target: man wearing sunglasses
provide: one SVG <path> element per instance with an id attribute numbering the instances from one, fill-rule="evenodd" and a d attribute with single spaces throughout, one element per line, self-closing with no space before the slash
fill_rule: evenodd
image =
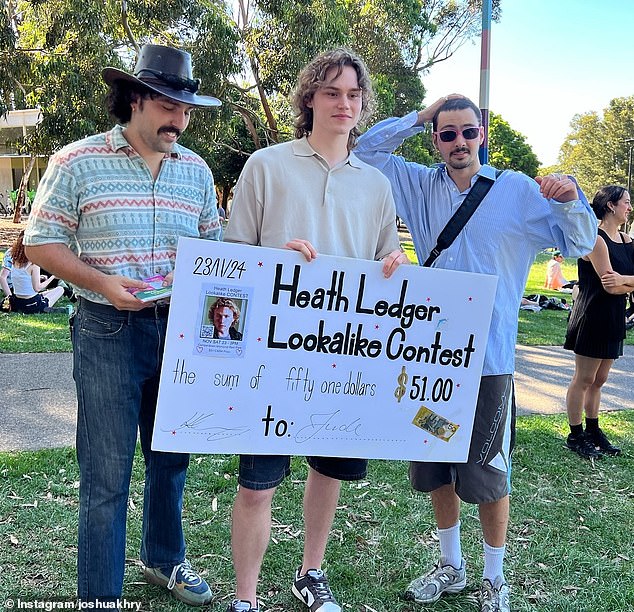
<path id="1" fill-rule="evenodd" d="M 466 571 L 460 543 L 460 501 L 477 504 L 484 538 L 484 569 L 480 595 L 482 612 L 509 612 L 509 588 L 504 578 L 503 567 L 509 510 L 511 452 L 514 440 L 515 409 L 513 385 L 514 353 L 517 331 L 517 314 L 528 274 L 537 252 L 554 245 L 567 256 L 579 257 L 591 251 L 597 236 L 597 221 L 583 194 L 578 194 L 575 182 L 564 175 L 551 175 L 535 179 L 510 170 L 497 174 L 495 168 L 479 163 L 478 150 L 484 138 L 480 110 L 471 100 L 456 94 L 440 99 L 424 110 L 381 122 L 360 137 L 355 154 L 381 170 L 391 181 L 398 216 L 405 222 L 411 233 L 419 262 L 425 261 L 436 244 L 436 239 L 481 175 L 494 183 L 458 236 L 433 262 L 434 267 L 496 275 L 498 282 L 467 464 L 415 463 L 410 464 L 410 481 L 414 489 L 430 493 L 438 530 L 440 557 L 435 566 L 409 584 L 404 597 L 419 603 L 433 603 L 444 593 L 457 593 L 466 586 Z M 422 131 L 431 121 L 433 142 L 445 163 L 430 167 L 408 162 L 392 153 L 405 139 Z"/>

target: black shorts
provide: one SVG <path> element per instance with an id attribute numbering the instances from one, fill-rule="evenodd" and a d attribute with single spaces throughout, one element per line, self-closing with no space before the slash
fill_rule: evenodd
<path id="1" fill-rule="evenodd" d="M 510 375 L 482 376 L 478 397 L 473 429 L 468 458 L 466 463 L 449 463 L 411 462 L 409 471 L 410 481 L 413 488 L 420 491 L 431 492 L 445 485 L 454 483 L 457 495 L 465 502 L 480 504 L 497 501 L 510 493 L 511 455 L 515 440 L 515 405 L 513 377 Z"/>
<path id="2" fill-rule="evenodd" d="M 14 295 L 9 297 L 10 306 L 12 311 L 27 314 L 43 313 L 48 308 L 49 304 L 48 299 L 40 294 L 38 293 L 29 298 L 21 298 Z"/>
<path id="3" fill-rule="evenodd" d="M 290 456 L 278 455 L 240 455 L 239 478 L 239 484 L 247 489 L 260 490 L 275 488 L 290 474 Z M 368 460 L 355 458 L 319 457 L 307 457 L 308 464 L 317 472 L 325 476 L 339 480 L 350 481 L 363 479 L 367 474 Z"/>

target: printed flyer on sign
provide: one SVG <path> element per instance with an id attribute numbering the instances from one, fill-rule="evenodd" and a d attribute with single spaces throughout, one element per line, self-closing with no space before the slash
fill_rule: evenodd
<path id="1" fill-rule="evenodd" d="M 382 263 L 321 255 L 311 263 L 293 251 L 186 238 L 179 241 L 152 448 L 176 452 L 311 455 L 461 462 L 466 461 L 497 280 L 494 276 L 401 265 L 389 280 L 382 276 Z"/>

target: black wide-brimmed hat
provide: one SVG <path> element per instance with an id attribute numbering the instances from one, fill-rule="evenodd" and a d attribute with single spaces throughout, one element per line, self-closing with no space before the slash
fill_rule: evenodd
<path id="1" fill-rule="evenodd" d="M 151 44 L 145 44 L 141 49 L 132 75 L 116 68 L 110 67 L 105 68 L 102 73 L 103 79 L 110 85 L 119 80 L 140 84 L 154 91 L 179 102 L 195 106 L 204 107 L 217 106 L 221 105 L 221 101 L 213 96 L 197 95 L 201 80 L 193 78 L 190 53 L 175 48 Z"/>

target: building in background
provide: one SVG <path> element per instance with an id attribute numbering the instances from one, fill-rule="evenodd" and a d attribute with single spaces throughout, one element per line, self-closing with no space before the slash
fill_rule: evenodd
<path id="1" fill-rule="evenodd" d="M 13 110 L 0 117 L 0 213 L 8 213 L 12 207 L 10 194 L 18 189 L 22 178 L 29 164 L 30 156 L 18 152 L 15 143 L 23 139 L 41 120 L 41 115 L 39 109 L 27 109 L 25 110 Z M 46 168 L 48 157 L 42 156 L 37 158 L 29 178 L 28 191 L 35 191 L 40 179 Z"/>

